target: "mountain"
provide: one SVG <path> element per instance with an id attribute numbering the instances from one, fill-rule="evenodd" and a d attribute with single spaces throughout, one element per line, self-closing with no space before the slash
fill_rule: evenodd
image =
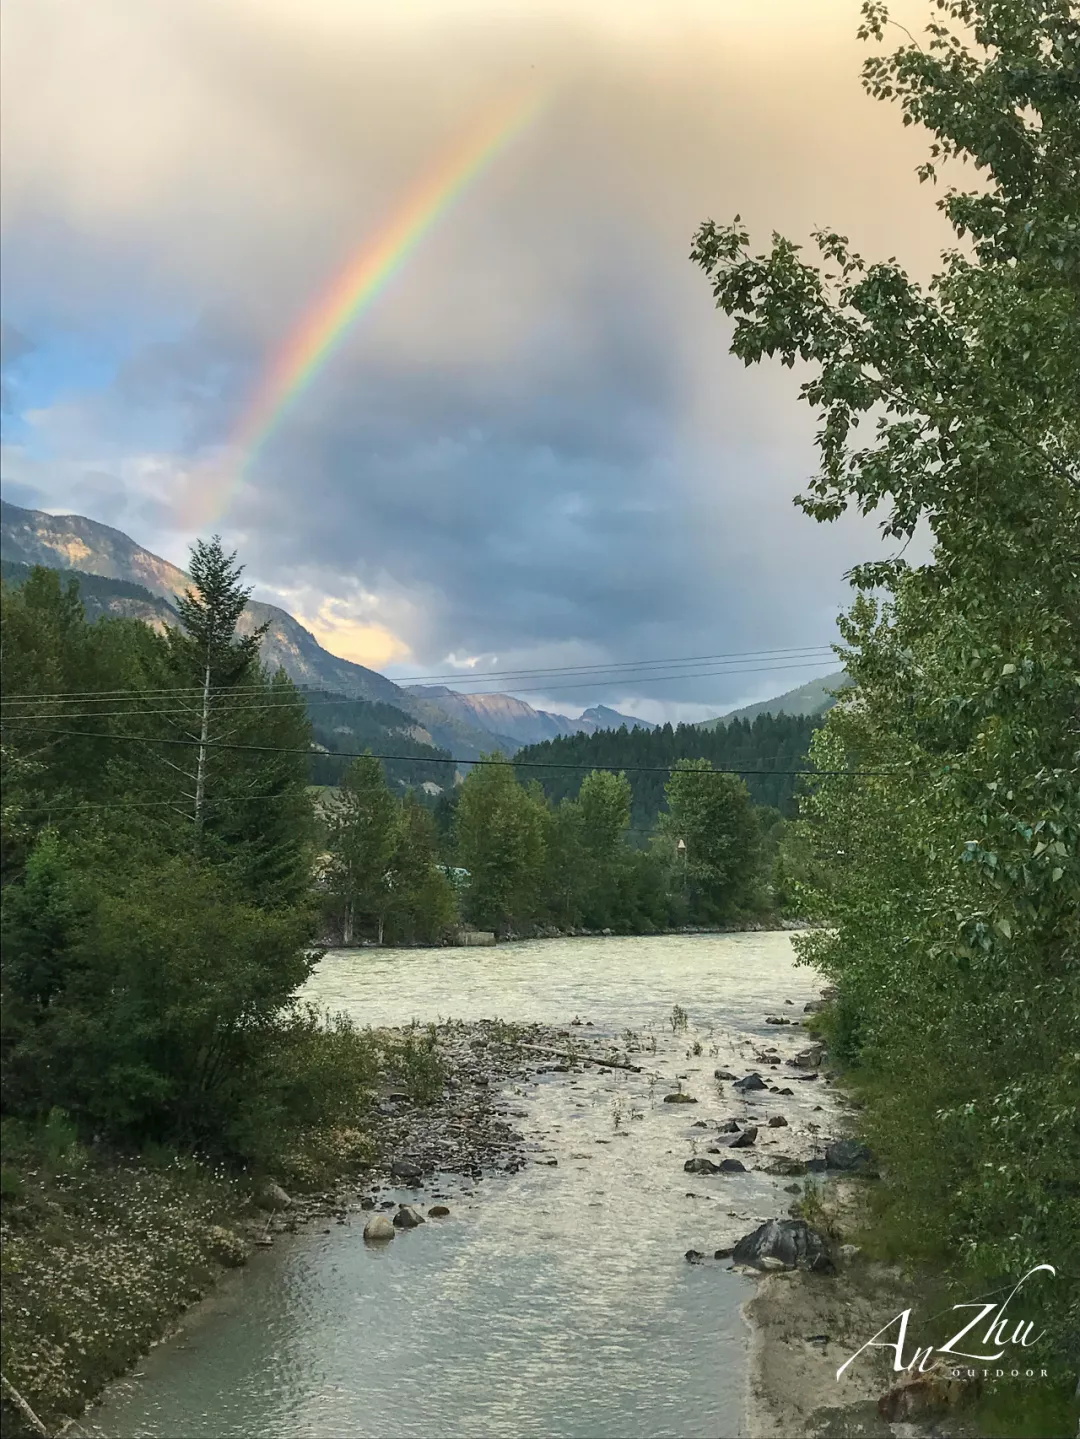
<path id="1" fill-rule="evenodd" d="M 443 710 L 478 728 L 484 729 L 496 736 L 506 736 L 522 745 L 536 744 L 559 736 L 583 733 L 590 734 L 604 729 L 635 728 L 650 730 L 655 727 L 648 722 L 601 705 L 585 710 L 578 719 L 534 708 L 524 701 L 503 693 L 461 693 L 442 686 L 408 686 L 409 694 L 428 698 Z"/>
<path id="2" fill-rule="evenodd" d="M 143 597 L 114 590 L 108 599 L 108 613 L 124 614 L 158 623 L 176 622 L 168 602 L 190 586 L 190 578 L 178 567 L 142 548 L 121 531 L 78 515 L 53 516 L 0 501 L 0 559 L 12 563 L 79 571 L 80 588 L 102 578 L 140 587 Z M 468 760 L 497 747 L 511 754 L 519 747 L 515 742 L 472 727 L 437 706 L 414 697 L 379 673 L 328 653 L 298 621 L 277 606 L 251 600 L 237 628 L 246 633 L 268 622 L 261 649 L 265 664 L 282 668 L 297 685 L 345 697 L 390 705 L 419 721 L 435 743 Z M 165 602 L 164 610 L 153 607 L 154 599 Z"/>
<path id="3" fill-rule="evenodd" d="M 835 697 L 830 692 L 850 686 L 852 682 L 843 670 L 814 680 L 771 699 L 737 709 L 716 718 L 699 722 L 698 728 L 712 730 L 736 720 L 752 720 L 760 715 L 802 715 L 815 716 L 825 713 L 835 702 Z"/>
<path id="4" fill-rule="evenodd" d="M 495 749 L 511 755 L 522 745 L 569 734 L 623 726 L 650 729 L 648 723 L 598 705 L 577 720 L 539 710 L 506 694 L 464 695 L 440 686 L 402 687 L 375 671 L 328 653 L 300 623 L 280 607 L 252 600 L 238 624 L 243 633 L 267 623 L 261 649 L 265 664 L 282 668 L 299 687 L 388 706 L 416 720 L 432 743 L 467 761 Z M 190 578 L 176 566 L 144 549 L 122 532 L 81 515 L 55 516 L 0 501 L 0 556 L 13 577 L 17 568 L 39 565 L 78 573 L 84 603 L 91 619 L 106 614 L 131 616 L 158 626 L 177 623 L 171 600 L 189 587 Z"/>
<path id="5" fill-rule="evenodd" d="M 658 727 L 653 723 L 634 716 L 629 716 L 603 705 L 597 705 L 584 710 L 578 721 L 572 722 L 579 732 L 591 733 L 602 730 L 616 730 L 625 726 L 628 730 L 639 729 L 651 731 Z"/>

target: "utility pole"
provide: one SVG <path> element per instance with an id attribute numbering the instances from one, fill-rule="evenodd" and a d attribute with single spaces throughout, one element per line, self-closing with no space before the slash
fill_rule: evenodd
<path id="1" fill-rule="evenodd" d="M 203 812 L 205 792 L 206 765 L 210 707 L 211 683 L 211 663 L 208 655 L 205 667 L 202 697 L 200 731 L 196 775 L 194 807 L 195 848 L 197 852 L 200 846 L 203 821 Z"/>

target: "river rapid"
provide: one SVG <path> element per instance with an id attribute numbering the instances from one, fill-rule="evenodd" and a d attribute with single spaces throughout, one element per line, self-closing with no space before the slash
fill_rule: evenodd
<path id="1" fill-rule="evenodd" d="M 788 1180 L 763 1171 L 779 1155 L 807 1157 L 836 1131 L 836 1100 L 825 1080 L 791 1082 L 799 1072 L 784 1062 L 807 1043 L 804 1029 L 765 1025 L 767 1015 L 797 1020 L 820 986 L 812 971 L 795 967 L 788 934 L 762 933 L 536 941 L 473 949 L 330 952 L 310 981 L 308 997 L 372 1026 L 484 1017 L 556 1025 L 598 1049 L 608 1036 L 633 1045 L 642 1074 L 612 1069 L 540 1074 L 506 1086 L 501 1100 L 534 1160 L 519 1172 L 476 1179 L 441 1175 L 435 1187 L 452 1211 L 377 1248 L 363 1244 L 360 1211 L 345 1224 L 286 1237 L 233 1275 L 82 1424 L 88 1433 L 112 1439 L 338 1439 L 536 1436 L 545 1439 L 714 1439 L 745 1434 L 747 1329 L 739 1311 L 756 1282 L 720 1262 L 689 1264 L 686 1250 L 712 1252 L 789 1207 Z M 684 1162 L 717 1142 L 717 1122 L 733 1117 L 760 1125 L 756 1145 L 733 1151 L 749 1172 L 706 1176 L 684 1173 Z M 712 1077 L 718 1066 L 740 1075 L 754 1069 L 791 1094 L 743 1093 Z M 698 1103 L 664 1103 L 679 1087 Z M 787 1127 L 768 1128 L 769 1116 L 784 1116 Z"/>

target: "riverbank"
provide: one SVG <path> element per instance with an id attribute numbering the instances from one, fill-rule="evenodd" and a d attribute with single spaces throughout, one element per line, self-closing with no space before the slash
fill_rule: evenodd
<path id="1" fill-rule="evenodd" d="M 350 1219 L 354 1213 L 397 1204 L 386 1196 L 407 1187 L 414 1198 L 436 1171 L 454 1171 L 476 1182 L 493 1172 L 513 1172 L 523 1161 L 521 1142 L 496 1095 L 508 1078 L 532 1068 L 520 1044 L 557 1045 L 557 1035 L 543 1028 L 480 1022 L 370 1033 L 383 1059 L 367 1105 L 352 1128 L 312 1137 L 312 1144 L 282 1158 L 273 1174 L 253 1175 L 162 1152 L 131 1156 L 83 1146 L 60 1116 L 34 1136 L 6 1127 L 3 1209 L 3 1436 L 80 1432 L 76 1419 L 104 1388 L 173 1331 L 188 1308 L 212 1291 L 222 1277 L 273 1245 L 279 1236 Z"/>
<path id="2" fill-rule="evenodd" d="M 595 939 L 617 937 L 650 938 L 654 937 L 754 933 L 791 933 L 819 927 L 811 921 L 769 915 L 763 917 L 741 919 L 725 925 L 695 926 L 690 925 L 654 930 L 646 933 L 605 928 L 600 930 L 577 927 L 538 926 L 518 931 L 511 931 L 498 937 L 497 943 L 513 943 L 535 940 Z M 458 936 L 444 940 L 440 946 L 422 943 L 381 946 L 374 940 L 365 940 L 349 946 L 344 945 L 332 935 L 324 935 L 321 943 L 324 948 L 342 951 L 377 950 L 381 948 L 425 949 L 435 947 L 470 947 L 465 936 L 470 931 L 462 931 Z"/>

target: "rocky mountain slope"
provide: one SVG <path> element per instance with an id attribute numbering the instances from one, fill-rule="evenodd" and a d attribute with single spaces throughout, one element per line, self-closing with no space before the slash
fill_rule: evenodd
<path id="1" fill-rule="evenodd" d="M 636 717 L 624 715 L 606 706 L 596 706 L 587 710 L 577 719 L 534 708 L 526 702 L 505 693 L 463 693 L 441 686 L 408 686 L 408 692 L 418 698 L 431 701 L 463 722 L 512 739 L 521 745 L 539 743 L 551 738 L 577 733 L 593 733 L 601 729 L 635 728 L 652 729 L 653 725 Z"/>
<path id="2" fill-rule="evenodd" d="M 401 687 L 378 672 L 330 654 L 297 620 L 277 606 L 251 600 L 239 625 L 244 632 L 268 623 L 261 650 L 266 664 L 282 667 L 294 682 L 305 688 L 394 707 L 415 719 L 435 744 L 466 760 L 497 749 L 510 755 L 523 745 L 559 735 L 621 726 L 651 728 L 647 723 L 598 705 L 577 720 L 541 711 L 507 694 L 467 695 L 438 686 Z M 80 588 L 90 614 L 125 614 L 157 625 L 176 623 L 170 601 L 189 586 L 189 577 L 176 566 L 140 546 L 123 532 L 81 515 L 55 516 L 0 501 L 0 558 L 11 566 L 41 565 L 80 573 Z"/>
<path id="3" fill-rule="evenodd" d="M 437 744 L 468 760 L 498 746 L 511 754 L 519 745 L 507 738 L 473 727 L 429 702 L 411 695 L 378 672 L 329 654 L 299 622 L 281 608 L 252 600 L 241 619 L 240 630 L 248 631 L 268 622 L 269 627 L 261 645 L 266 664 L 282 667 L 294 682 L 306 688 L 393 706 L 416 718 Z M 81 515 L 54 516 L 0 502 L 0 558 L 6 561 L 81 572 L 138 585 L 167 604 L 191 582 L 180 568 L 144 549 L 122 532 Z M 117 592 L 109 599 L 109 612 L 147 619 L 146 602 Z M 152 618 L 169 623 L 167 610 Z"/>

